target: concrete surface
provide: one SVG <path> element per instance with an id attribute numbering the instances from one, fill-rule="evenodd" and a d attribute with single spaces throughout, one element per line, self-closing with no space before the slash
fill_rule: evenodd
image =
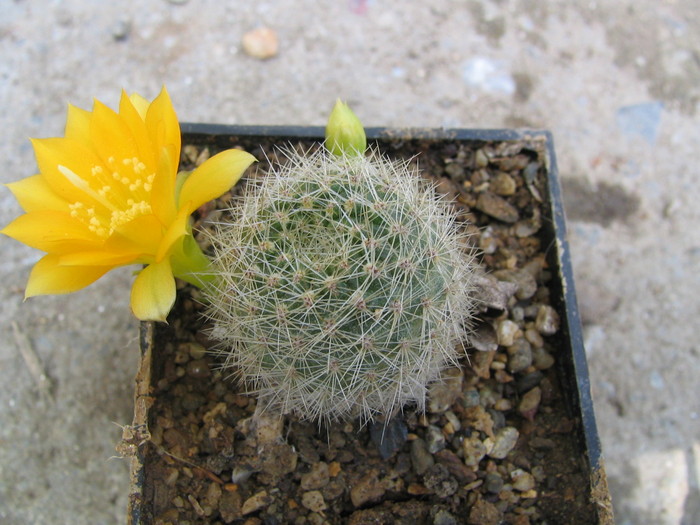
<path id="1" fill-rule="evenodd" d="M 35 165 L 28 138 L 62 135 L 67 102 L 89 109 L 93 96 L 115 107 L 121 87 L 152 97 L 166 83 L 181 120 L 229 123 L 322 125 L 336 96 L 348 100 L 366 125 L 493 127 L 532 126 L 553 130 L 564 184 L 579 296 L 585 324 L 594 396 L 617 518 L 620 524 L 700 524 L 700 406 L 697 383 L 700 361 L 698 338 L 700 257 L 698 163 L 700 80 L 700 8 L 696 0 L 515 1 L 499 0 L 407 2 L 398 0 L 190 1 L 1 0 L 0 9 L 0 150 L 3 161 L 0 182 L 9 182 L 34 173 Z M 0 330 L 0 521 L 5 524 L 50 523 L 95 524 L 124 522 L 127 464 L 111 457 L 122 425 L 130 423 L 132 382 L 137 358 L 136 323 L 128 313 L 129 270 L 118 271 L 77 295 L 21 300 L 28 272 L 40 254 L 2 237 Z M 260 25 L 269 26 L 279 34 L 280 55 L 264 62 L 244 55 L 240 43 L 243 33 Z M 12 322 L 29 340 L 54 387 L 49 395 L 43 394 L 15 339 Z M 0 224 L 8 223 L 20 211 L 8 190 L 0 192 Z"/>

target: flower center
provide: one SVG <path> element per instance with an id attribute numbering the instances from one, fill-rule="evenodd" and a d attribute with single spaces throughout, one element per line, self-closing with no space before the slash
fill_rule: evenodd
<path id="1" fill-rule="evenodd" d="M 65 166 L 59 165 L 58 169 L 75 187 L 91 197 L 95 204 L 76 201 L 69 205 L 71 216 L 83 222 L 91 232 L 102 238 L 108 238 L 116 229 L 140 216 L 151 213 L 151 191 L 155 173 L 150 173 L 145 164 L 136 157 L 120 159 L 109 157 L 106 165 L 94 165 L 87 176 L 80 176 Z"/>

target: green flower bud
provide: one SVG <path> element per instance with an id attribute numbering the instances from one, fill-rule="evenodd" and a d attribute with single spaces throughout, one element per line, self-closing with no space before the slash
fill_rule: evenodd
<path id="1" fill-rule="evenodd" d="M 363 155 L 367 146 L 365 131 L 359 119 L 347 105 L 338 99 L 331 113 L 326 129 L 326 148 L 332 153 L 337 156 L 350 155 Z"/>

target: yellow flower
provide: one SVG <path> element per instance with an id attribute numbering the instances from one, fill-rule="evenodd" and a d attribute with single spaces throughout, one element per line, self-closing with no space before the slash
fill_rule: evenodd
<path id="1" fill-rule="evenodd" d="M 141 96 L 122 93 L 118 113 L 96 100 L 92 112 L 69 106 L 65 137 L 32 140 L 40 173 L 8 185 L 25 212 L 0 232 L 47 253 L 31 270 L 25 296 L 74 292 L 90 284 L 115 267 L 135 263 L 147 266 L 137 274 L 131 293 L 131 308 L 140 320 L 165 320 L 175 300 L 175 276 L 201 286 L 209 263 L 192 237 L 189 215 L 201 205 L 225 192 L 237 182 L 254 158 L 243 151 L 229 150 L 212 157 L 190 174 L 177 174 L 181 142 L 179 123 L 167 92 L 164 87 L 159 96 L 150 103 Z"/>

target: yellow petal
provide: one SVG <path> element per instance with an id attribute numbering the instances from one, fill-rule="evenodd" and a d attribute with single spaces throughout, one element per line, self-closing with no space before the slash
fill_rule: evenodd
<path id="1" fill-rule="evenodd" d="M 140 253 L 139 258 L 148 263 L 153 262 L 159 246 L 162 242 L 164 229 L 160 221 L 154 215 L 150 214 L 138 217 L 131 221 L 119 226 L 106 242 L 104 246 L 105 250 L 115 252 L 123 252 Z"/>
<path id="2" fill-rule="evenodd" d="M 133 285 L 131 295 L 131 307 L 134 314 L 138 319 L 143 320 L 165 321 L 167 316 L 175 301 L 176 291 L 175 282 L 170 265 L 169 260 L 166 259 L 160 262 L 149 265 L 138 274 Z"/>
<path id="3" fill-rule="evenodd" d="M 119 114 L 129 128 L 137 148 L 139 152 L 137 156 L 148 168 L 149 172 L 155 171 L 158 158 L 157 156 L 158 152 L 154 151 L 154 146 L 151 142 L 146 127 L 144 120 L 149 102 L 144 100 L 146 104 L 143 116 L 140 114 L 138 109 L 131 98 L 123 91 L 120 101 Z"/>
<path id="4" fill-rule="evenodd" d="M 165 146 L 160 153 L 160 158 L 157 170 L 152 184 L 151 199 L 151 208 L 155 216 L 161 221 L 163 225 L 168 225 L 173 221 L 177 213 L 175 200 L 176 166 L 172 164 L 172 157 Z"/>
<path id="5" fill-rule="evenodd" d="M 185 181 L 180 192 L 179 201 L 179 209 L 188 204 L 188 215 L 203 204 L 222 195 L 238 182 L 244 172 L 255 160 L 253 156 L 246 152 L 239 150 L 231 149 L 220 153 L 209 159 L 192 172 Z"/>
<path id="6" fill-rule="evenodd" d="M 73 219 L 66 213 L 50 210 L 44 210 L 25 214 L 20 216 L 4 228 L 0 232 L 27 245 L 49 253 L 56 253 L 63 254 L 97 248 L 103 244 L 101 240 L 80 222 Z"/>
<path id="7" fill-rule="evenodd" d="M 139 253 L 119 252 L 110 252 L 102 250 L 75 252 L 59 256 L 59 263 L 63 266 L 108 266 L 113 268 L 137 262 L 140 255 Z"/>
<path id="8" fill-rule="evenodd" d="M 153 101 L 148 108 L 145 121 L 151 140 L 154 145 L 156 151 L 160 152 L 164 146 L 167 146 L 171 165 L 176 169 L 179 162 L 181 142 L 181 135 L 179 123 L 167 90 L 163 87 L 160 94 Z"/>
<path id="9" fill-rule="evenodd" d="M 129 98 L 134 107 L 138 112 L 142 120 L 145 121 L 148 109 L 150 105 L 150 101 L 145 98 L 137 93 L 132 93 Z"/>
<path id="10" fill-rule="evenodd" d="M 185 235 L 189 233 L 188 225 L 189 223 L 189 214 L 185 209 L 181 209 L 176 218 L 169 226 L 161 242 L 156 255 L 156 261 L 161 261 L 169 255 L 175 243 Z"/>
<path id="11" fill-rule="evenodd" d="M 59 256 L 50 254 L 45 256 L 35 264 L 30 274 L 25 293 L 25 297 L 49 294 L 61 294 L 73 292 L 82 289 L 98 279 L 113 267 L 109 266 L 62 266 L 58 264 Z"/>
<path id="12" fill-rule="evenodd" d="M 95 100 L 90 122 L 90 139 L 95 150 L 106 165 L 109 165 L 108 159 L 117 159 L 119 163 L 124 159 L 138 158 L 139 152 L 130 130 L 123 119 L 116 112 L 99 101 Z M 118 170 L 124 166 L 118 166 Z"/>
<path id="13" fill-rule="evenodd" d="M 56 194 L 47 183 L 42 175 L 34 175 L 15 182 L 6 184 L 26 213 L 46 209 L 60 211 L 68 211 L 68 203 Z"/>
<path id="14" fill-rule="evenodd" d="M 76 140 L 87 143 L 90 135 L 89 131 L 90 125 L 90 112 L 69 104 L 68 109 L 67 120 L 65 128 L 65 137 L 74 140 Z"/>
<path id="15" fill-rule="evenodd" d="M 86 206 L 101 205 L 94 191 L 90 190 L 87 182 L 93 167 L 102 166 L 102 161 L 92 150 L 80 142 L 72 139 L 60 138 L 49 138 L 45 139 L 32 139 L 38 166 L 41 174 L 54 192 L 60 197 L 69 202 L 82 201 Z M 72 177 L 66 176 L 66 169 L 76 176 Z"/>

